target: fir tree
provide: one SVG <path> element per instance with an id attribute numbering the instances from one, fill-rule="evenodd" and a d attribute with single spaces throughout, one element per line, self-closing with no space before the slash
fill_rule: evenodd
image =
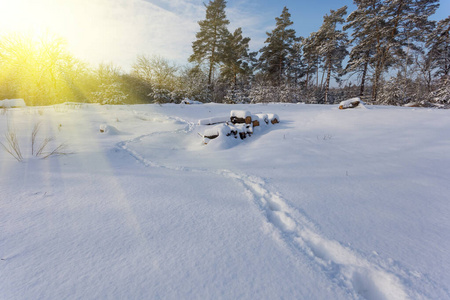
<path id="1" fill-rule="evenodd" d="M 281 84 L 286 78 L 286 72 L 288 68 L 289 57 L 295 55 L 293 45 L 296 40 L 295 30 L 287 28 L 294 24 L 290 19 L 291 15 L 286 7 L 284 7 L 281 16 L 276 18 L 276 28 L 271 32 L 266 33 L 268 37 L 265 42 L 266 45 L 260 51 L 261 55 L 259 59 L 260 64 L 259 65 L 261 69 L 268 77 L 271 82 L 277 84 Z"/>
<path id="2" fill-rule="evenodd" d="M 251 71 L 250 65 L 249 44 L 250 38 L 242 36 L 242 28 L 237 28 L 233 34 L 229 34 L 226 41 L 224 54 L 223 57 L 223 64 L 221 70 L 221 76 L 225 79 L 230 82 L 234 85 L 237 85 L 239 75 L 248 75 Z"/>

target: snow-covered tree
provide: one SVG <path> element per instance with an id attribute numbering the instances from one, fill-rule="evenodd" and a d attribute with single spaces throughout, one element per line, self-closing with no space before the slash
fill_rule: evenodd
<path id="1" fill-rule="evenodd" d="M 321 57 L 320 57 L 317 49 L 318 47 L 318 43 L 317 32 L 312 32 L 309 37 L 305 38 L 302 42 L 303 58 L 303 62 L 305 65 L 306 80 L 305 81 L 305 90 L 308 90 L 309 84 L 313 78 L 315 73 L 319 71 L 320 66 L 321 62 Z M 316 77 L 317 81 L 316 82 L 318 86 L 318 79 L 319 77 L 317 73 Z"/>
<path id="2" fill-rule="evenodd" d="M 339 76 L 342 72 L 342 63 L 348 52 L 346 48 L 348 44 L 347 34 L 337 27 L 345 22 L 344 16 L 347 10 L 347 6 L 345 6 L 337 10 L 330 10 L 330 14 L 325 15 L 323 23 L 316 35 L 317 39 L 316 45 L 318 45 L 317 51 L 323 60 L 324 70 L 326 73 L 326 79 L 324 97 L 325 102 L 328 102 L 328 94 L 332 75 Z"/>
<path id="3" fill-rule="evenodd" d="M 102 83 L 98 88 L 98 90 L 92 93 L 93 98 L 94 102 L 102 104 L 121 104 L 125 103 L 125 102 L 128 97 L 121 89 L 121 84 L 117 82 L 111 82 L 109 83 Z"/>
<path id="4" fill-rule="evenodd" d="M 209 97 L 208 88 L 208 76 L 206 72 L 198 65 L 192 67 L 190 66 L 186 67 L 181 71 L 181 75 L 179 78 L 180 93 L 186 97 L 192 100 L 204 102 L 212 101 Z"/>
<path id="5" fill-rule="evenodd" d="M 360 78 L 360 86 L 359 95 L 363 97 L 365 90 L 366 79 L 368 75 L 370 65 L 376 52 L 375 53 L 377 38 L 377 30 L 381 25 L 383 21 L 379 13 L 381 2 L 380 0 L 354 0 L 353 2 L 358 8 L 348 16 L 346 25 L 344 26 L 344 30 L 352 29 L 352 37 L 350 43 L 354 45 L 351 50 L 349 56 L 349 60 L 345 70 L 346 73 L 356 73 Z"/>
<path id="6" fill-rule="evenodd" d="M 299 37 L 295 43 L 294 41 L 292 55 L 288 57 L 288 71 L 287 69 L 288 82 L 297 88 L 299 86 L 301 78 L 305 76 L 306 72 L 306 68 L 303 59 L 303 55 L 302 42 L 303 38 Z"/>
<path id="7" fill-rule="evenodd" d="M 450 16 L 445 19 L 438 22 L 436 27 L 430 34 L 427 39 L 427 43 L 426 44 L 429 49 L 429 60 L 432 61 L 433 66 L 432 67 L 436 69 L 436 76 L 450 76 Z"/>
<path id="8" fill-rule="evenodd" d="M 435 97 L 433 98 L 433 102 L 446 105 L 447 108 L 450 108 L 450 76 L 446 76 L 442 78 L 437 86 L 437 90 L 435 92 Z"/>
<path id="9" fill-rule="evenodd" d="M 399 61 L 405 61 L 400 65 L 405 66 L 404 73 L 407 73 L 408 58 L 408 49 L 414 48 L 417 41 L 422 41 L 422 39 L 430 28 L 429 16 L 434 13 L 438 5 L 438 0 L 384 0 L 380 6 L 378 11 L 377 16 L 381 21 L 376 23 L 374 29 L 377 41 L 375 58 L 373 62 L 375 73 L 373 79 L 373 93 L 372 98 L 376 101 L 379 88 L 379 83 L 383 73 L 391 66 L 395 63 L 399 66 Z"/>
<path id="10" fill-rule="evenodd" d="M 176 85 L 177 80 L 177 74 L 179 67 L 175 64 L 164 58 L 160 56 L 155 56 L 149 57 L 144 55 L 140 55 L 135 62 L 132 67 L 132 74 L 137 77 L 143 80 L 152 85 L 153 89 L 161 89 L 174 90 Z"/>

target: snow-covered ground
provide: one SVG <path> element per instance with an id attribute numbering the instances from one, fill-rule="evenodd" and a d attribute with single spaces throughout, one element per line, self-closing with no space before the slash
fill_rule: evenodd
<path id="1" fill-rule="evenodd" d="M 450 110 L 381 107 L 341 110 L 336 106 L 271 104 L 267 105 L 165 105 L 107 106 L 70 104 L 46 107 L 17 108 L 0 111 L 0 141 L 5 144 L 5 131 L 16 132 L 24 160 L 20 163 L 0 148 L 0 299 L 450 299 Z M 244 110 L 253 113 L 276 113 L 282 123 L 257 129 L 251 137 L 244 140 L 229 138 L 212 140 L 205 146 L 201 136 L 208 126 L 198 124 L 198 120 L 229 115 L 231 110 Z M 31 155 L 31 132 L 38 121 L 41 125 L 36 138 L 36 147 L 47 137 L 54 137 L 46 152 L 65 142 L 67 154 L 40 159 Z"/>

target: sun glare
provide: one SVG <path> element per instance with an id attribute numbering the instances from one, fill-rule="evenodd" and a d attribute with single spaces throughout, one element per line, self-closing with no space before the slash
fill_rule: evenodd
<path id="1" fill-rule="evenodd" d="M 16 0 L 12 1 L 1 1 L 0 8 L 2 15 L 0 19 L 0 35 L 12 33 L 20 33 L 34 38 L 38 38 L 47 34 L 55 35 L 64 39 L 67 41 L 69 50 L 78 57 L 90 63 L 96 63 L 101 62 L 101 56 L 106 56 L 100 52 L 105 49 L 114 49 L 110 43 L 114 32 L 119 33 L 118 28 L 113 25 L 110 12 L 105 12 L 108 8 L 107 1 L 103 0 L 92 1 L 80 0 L 68 0 L 64 1 L 52 0 L 42 0 L 38 1 L 28 0 Z"/>

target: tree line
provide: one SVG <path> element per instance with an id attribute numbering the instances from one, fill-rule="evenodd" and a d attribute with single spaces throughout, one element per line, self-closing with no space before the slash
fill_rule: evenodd
<path id="1" fill-rule="evenodd" d="M 101 64 L 96 68 L 92 68 L 74 57 L 66 49 L 65 40 L 52 36 L 46 36 L 36 40 L 15 34 L 2 37 L 0 41 L 0 98 L 25 98 L 28 105 L 43 105 L 71 101 L 109 104 L 130 103 L 178 103 L 185 98 L 205 102 L 244 103 L 279 102 L 331 103 L 357 96 L 371 104 L 402 105 L 413 102 L 423 105 L 449 106 L 450 102 L 450 17 L 440 21 L 429 20 L 439 6 L 439 0 L 353 0 L 356 9 L 348 14 L 346 6 L 333 10 L 324 16 L 321 27 L 306 38 L 296 35 L 288 8 L 284 7 L 280 16 L 275 18 L 275 28 L 269 32 L 262 48 L 256 52 L 251 52 L 249 48 L 250 38 L 243 35 L 242 27 L 230 32 L 225 0 L 210 0 L 205 6 L 205 19 L 198 22 L 200 28 L 192 44 L 192 54 L 187 65 L 181 66 L 159 56 L 138 56 L 129 73 L 111 64 Z"/>

